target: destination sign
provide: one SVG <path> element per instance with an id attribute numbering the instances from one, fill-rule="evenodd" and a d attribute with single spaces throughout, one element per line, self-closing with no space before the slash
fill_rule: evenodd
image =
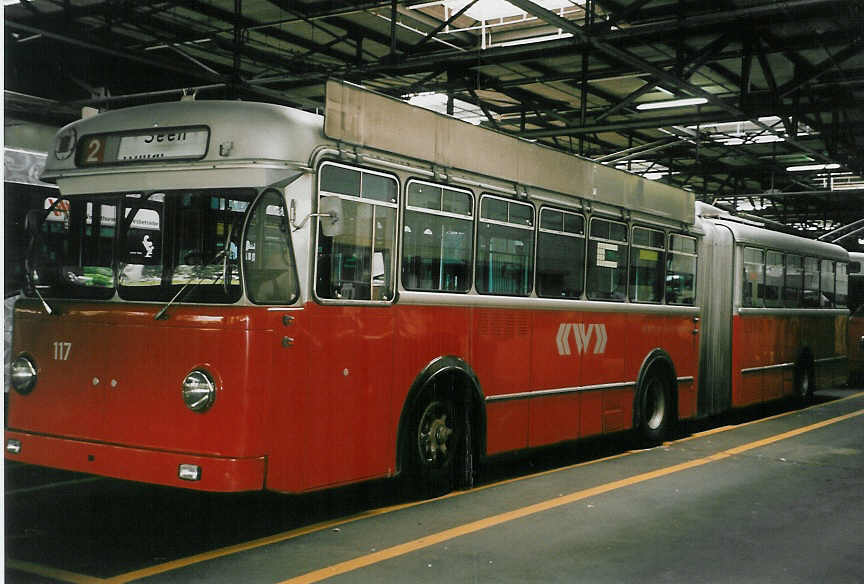
<path id="1" fill-rule="evenodd" d="M 154 162 L 169 160 L 193 160 L 203 158 L 207 151 L 209 138 L 209 128 L 197 126 L 182 128 L 164 128 L 115 134 L 93 135 L 83 137 L 79 149 L 77 162 L 79 166 L 106 165 L 119 163 Z"/>

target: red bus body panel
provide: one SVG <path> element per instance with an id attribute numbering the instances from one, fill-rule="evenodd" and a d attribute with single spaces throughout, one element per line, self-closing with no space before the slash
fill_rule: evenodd
<path id="1" fill-rule="evenodd" d="M 845 378 L 846 334 L 846 318 L 841 316 L 823 315 L 808 316 L 800 315 L 781 316 L 777 315 L 737 314 L 733 317 L 733 339 L 732 343 L 733 369 L 732 407 L 742 407 L 794 395 L 796 367 L 805 350 L 810 352 L 814 364 L 815 380 L 818 385 L 824 386 L 843 382 Z"/>
<path id="2" fill-rule="evenodd" d="M 12 459 L 68 469 L 176 485 L 178 454 L 200 456 L 232 468 L 236 460 L 254 460 L 256 480 L 228 478 L 213 483 L 210 490 L 232 490 L 263 487 L 263 459 L 269 442 L 268 394 L 273 332 L 266 327 L 266 311 L 234 308 L 171 307 L 168 320 L 153 320 L 158 305 L 144 306 L 126 304 L 53 302 L 58 315 L 47 315 L 37 302 L 18 302 L 14 332 L 15 351 L 29 353 L 37 364 L 39 377 L 35 389 L 26 396 L 11 390 L 8 428 L 42 438 L 38 447 L 32 439 L 24 440 L 22 453 Z M 214 373 L 219 389 L 213 407 L 205 413 L 194 413 L 183 405 L 180 389 L 183 378 L 193 368 L 202 366 Z M 170 463 L 173 480 L 152 480 L 165 474 L 157 461 L 160 456 Z M 56 351 L 54 343 L 71 343 L 67 359 Z M 96 462 L 80 455 L 97 449 L 101 453 Z M 65 463 L 56 459 L 65 453 L 71 458 Z M 126 466 L 130 461 L 137 461 L 134 470 Z"/>
<path id="3" fill-rule="evenodd" d="M 399 418 L 412 383 L 429 363 L 442 356 L 459 356 L 475 371 L 487 404 L 486 454 L 491 455 L 631 428 L 634 393 L 643 362 L 651 352 L 661 348 L 676 366 L 679 417 L 696 415 L 697 337 L 690 314 L 549 310 L 397 304 L 379 307 L 308 304 L 301 308 L 171 306 L 166 320 L 153 320 L 159 305 L 70 302 L 54 302 L 60 315 L 46 315 L 38 303 L 27 300 L 16 307 L 15 348 L 34 356 L 40 374 L 36 388 L 27 396 L 11 391 L 8 438 L 22 441 L 22 452 L 9 459 L 114 477 L 214 491 L 261 489 L 300 492 L 396 474 Z M 205 367 L 216 377 L 219 388 L 213 407 L 205 413 L 192 412 L 182 403 L 181 380 L 194 367 Z M 200 464 L 202 480 L 194 483 L 177 479 L 178 464 Z M 72 343 L 68 360 L 55 359 L 54 342 Z M 528 392 L 558 389 L 566 393 L 526 398 Z M 568 355 L 560 347 L 562 326 L 568 326 Z M 494 399 L 520 393 L 522 399 Z"/>

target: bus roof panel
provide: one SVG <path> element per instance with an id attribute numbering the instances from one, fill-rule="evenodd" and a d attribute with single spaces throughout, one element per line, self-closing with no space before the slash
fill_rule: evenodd
<path id="1" fill-rule="evenodd" d="M 845 262 L 849 260 L 849 253 L 841 246 L 777 231 L 759 226 L 751 222 L 741 222 L 738 218 L 719 208 L 699 203 L 696 208 L 701 219 L 717 223 L 727 227 L 732 233 L 736 242 L 741 244 L 808 256 Z"/>
<path id="2" fill-rule="evenodd" d="M 647 212 L 669 219 L 691 224 L 695 222 L 694 197 L 692 193 L 508 135 L 480 127 L 339 81 L 329 81 L 327 85 L 327 102 L 325 112 L 325 134 L 332 139 L 430 162 L 443 167 L 458 169 L 524 185 Z"/>

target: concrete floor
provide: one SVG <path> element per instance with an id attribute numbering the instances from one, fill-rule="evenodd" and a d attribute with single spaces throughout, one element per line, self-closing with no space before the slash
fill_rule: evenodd
<path id="1" fill-rule="evenodd" d="M 759 583 L 864 582 L 864 395 L 840 390 L 822 393 L 816 407 L 747 421 L 741 414 L 699 428 L 662 447 L 632 453 L 620 439 L 586 442 L 487 465 L 481 487 L 433 501 L 405 503 L 394 480 L 298 497 L 269 494 L 213 495 L 172 490 L 11 465 L 6 468 L 6 582 L 102 581 L 193 582 L 315 582 L 418 582 L 710 582 Z"/>

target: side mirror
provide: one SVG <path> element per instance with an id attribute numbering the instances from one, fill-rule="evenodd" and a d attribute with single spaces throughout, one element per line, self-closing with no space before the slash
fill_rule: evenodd
<path id="1" fill-rule="evenodd" d="M 319 210 L 320 224 L 323 234 L 328 237 L 334 237 L 342 234 L 344 226 L 342 219 L 342 203 L 340 198 L 332 196 L 327 197 L 322 197 L 320 200 Z"/>
<path id="2" fill-rule="evenodd" d="M 312 213 L 308 215 L 299 223 L 297 223 L 297 207 L 296 200 L 292 199 L 290 203 L 289 215 L 291 224 L 294 231 L 301 229 L 311 217 L 316 217 L 320 219 L 320 224 L 323 234 L 328 237 L 332 237 L 340 235 L 343 229 L 342 216 L 342 205 L 341 200 L 337 197 L 321 197 L 318 213 Z"/>

